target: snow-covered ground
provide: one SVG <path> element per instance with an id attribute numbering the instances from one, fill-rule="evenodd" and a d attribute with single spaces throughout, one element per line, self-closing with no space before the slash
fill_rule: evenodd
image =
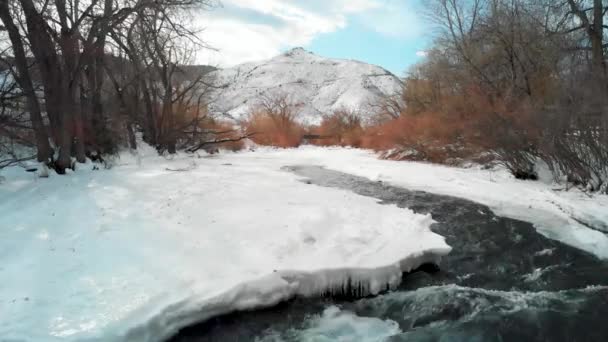
<path id="1" fill-rule="evenodd" d="M 170 161 L 150 154 L 140 159 L 125 154 L 112 170 L 91 171 L 90 163 L 68 176 L 51 175 L 47 180 L 17 168 L 3 169 L 0 189 L 0 340 L 52 341 L 56 340 L 159 341 L 173 333 L 181 326 L 234 310 L 268 306 L 296 295 L 310 295 L 342 290 L 349 281 L 373 294 L 400 282 L 402 273 L 427 262 L 433 262 L 450 251 L 443 238 L 429 230 L 432 218 L 345 191 L 306 184 L 280 167 L 293 163 L 304 163 L 310 154 L 321 160 L 341 153 L 335 150 L 303 149 L 289 152 L 269 150 L 196 158 L 182 155 Z M 344 149 L 345 156 L 359 155 Z"/>
<path id="2" fill-rule="evenodd" d="M 517 180 L 505 170 L 484 170 L 478 167 L 470 168 L 450 167 L 427 163 L 413 162 L 398 162 L 387 160 L 379 160 L 373 152 L 365 150 L 337 148 L 302 147 L 296 150 L 266 150 L 263 157 L 281 160 L 287 164 L 312 164 L 411 189 L 464 198 L 489 206 L 496 214 L 533 223 L 539 232 L 548 237 L 592 253 L 601 258 L 608 259 L 608 236 L 600 231 L 608 233 L 608 195 L 589 195 L 576 189 L 565 190 L 561 186 L 539 182 Z M 243 155 L 254 161 L 257 157 L 256 153 L 250 153 Z"/>
<path id="3" fill-rule="evenodd" d="M 3 177 L 0 190 L 0 339 L 35 341 L 71 340 L 132 341 L 159 341 L 183 325 L 234 310 L 268 306 L 296 295 L 312 295 L 328 291 L 341 291 L 348 279 L 362 284 L 370 294 L 399 283 L 401 273 L 429 261 L 434 261 L 451 250 L 442 237 L 429 231 L 432 218 L 345 191 L 306 184 L 295 175 L 280 169 L 286 165 L 317 165 L 413 189 L 466 198 L 483 203 L 501 215 L 533 222 L 541 233 L 608 259 L 608 236 L 579 224 L 583 220 L 602 230 L 608 221 L 608 196 L 589 196 L 577 191 L 554 191 L 549 184 L 516 180 L 503 171 L 452 168 L 429 164 L 378 160 L 372 152 L 355 149 L 304 147 L 290 150 L 261 148 L 254 152 L 230 153 L 199 158 L 182 155 L 170 161 L 144 152 L 142 159 L 125 154 L 112 170 L 90 171 L 90 164 L 67 176 L 52 175 L 46 180 L 15 167 L 0 171 Z"/>

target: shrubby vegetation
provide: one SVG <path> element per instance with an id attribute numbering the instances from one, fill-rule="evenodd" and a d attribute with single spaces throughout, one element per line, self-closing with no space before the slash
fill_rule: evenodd
<path id="1" fill-rule="evenodd" d="M 362 147 L 364 143 L 365 128 L 362 122 L 362 114 L 352 110 L 342 109 L 329 114 L 325 115 L 319 125 L 309 128 L 311 138 L 310 142 L 317 145 L 334 146 L 343 146 Z"/>
<path id="2" fill-rule="evenodd" d="M 299 116 L 299 105 L 290 99 L 289 94 L 267 94 L 262 96 L 257 106 L 253 109 L 244 125 L 248 136 L 257 144 L 281 147 L 298 147 L 302 142 L 305 130 L 298 120 Z"/>
<path id="3" fill-rule="evenodd" d="M 431 6 L 432 18 L 441 30 L 425 61 L 413 68 L 406 79 L 398 117 L 375 129 L 374 149 L 391 150 L 393 157 L 410 157 L 441 162 L 456 157 L 474 158 L 490 156 L 507 167 L 515 175 L 522 178 L 537 178 L 535 166 L 542 160 L 550 168 L 556 179 L 565 180 L 592 190 L 605 190 L 608 179 L 608 82 L 605 59 L 606 42 L 603 19 L 608 7 L 601 1 L 568 0 L 560 2 L 540 0 L 433 0 Z M 386 114 L 394 117 L 394 104 Z M 400 103 L 387 98 L 389 104 Z"/>

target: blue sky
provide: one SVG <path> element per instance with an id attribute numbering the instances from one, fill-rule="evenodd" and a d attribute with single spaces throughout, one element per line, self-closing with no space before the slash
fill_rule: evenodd
<path id="1" fill-rule="evenodd" d="M 428 37 L 399 37 L 391 36 L 377 32 L 355 24 L 351 24 L 345 28 L 329 33 L 317 36 L 306 48 L 315 53 L 324 56 L 338 58 L 356 59 L 370 63 L 379 65 L 400 76 L 406 71 L 407 67 L 421 60 L 424 49 L 428 46 Z"/>
<path id="2" fill-rule="evenodd" d="M 199 62 L 222 66 L 229 66 L 245 62 L 269 58 L 291 48 L 301 46 L 317 54 L 328 57 L 354 59 L 382 66 L 398 75 L 403 75 L 407 68 L 423 58 L 424 50 L 430 42 L 428 24 L 423 17 L 423 0 L 221 0 L 222 6 L 199 14 L 197 22 L 203 30 L 200 37 L 217 51 L 204 50 L 198 55 Z"/>

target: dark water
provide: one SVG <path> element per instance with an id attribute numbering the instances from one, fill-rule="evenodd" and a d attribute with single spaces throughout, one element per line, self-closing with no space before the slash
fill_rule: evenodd
<path id="1" fill-rule="evenodd" d="M 377 198 L 384 204 L 393 204 L 422 213 L 430 213 L 437 222 L 431 229 L 446 237 L 447 243 L 453 247 L 453 252 L 440 262 L 439 269 L 428 267 L 404 276 L 403 283 L 397 291 L 369 298 L 351 300 L 337 299 L 297 299 L 271 309 L 227 315 L 205 323 L 183 329 L 172 341 L 463 341 L 608 341 L 608 263 L 586 253 L 540 235 L 529 223 L 495 216 L 488 207 L 462 199 L 409 190 L 314 166 L 293 166 L 285 169 L 307 178 L 311 186 L 322 186 L 346 189 L 362 195 Z"/>

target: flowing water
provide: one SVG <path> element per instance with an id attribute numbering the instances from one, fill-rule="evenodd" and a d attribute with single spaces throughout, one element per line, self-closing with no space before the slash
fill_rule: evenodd
<path id="1" fill-rule="evenodd" d="M 462 199 L 409 190 L 314 166 L 293 166 L 284 168 L 305 178 L 310 185 L 346 189 L 362 195 L 377 198 L 384 204 L 393 204 L 422 213 L 430 213 L 437 222 L 430 228 L 444 237 L 453 250 L 438 266 L 426 265 L 417 271 L 404 276 L 403 282 L 397 291 L 361 299 L 297 299 L 270 309 L 226 315 L 201 324 L 183 329 L 172 341 L 608 341 L 608 262 L 538 234 L 530 223 L 495 216 L 488 207 Z"/>

